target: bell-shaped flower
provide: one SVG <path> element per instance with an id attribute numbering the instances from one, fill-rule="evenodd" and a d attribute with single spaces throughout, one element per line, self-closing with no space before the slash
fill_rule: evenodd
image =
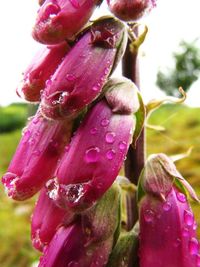
<path id="1" fill-rule="evenodd" d="M 122 0 L 124 1 L 118 0 L 107 0 L 108 5 L 111 12 L 117 17 L 122 20 L 127 21 L 135 21 L 139 19 L 145 15 L 146 14 L 150 12 L 152 8 L 156 6 L 156 1 L 158 0 Z"/>
<path id="2" fill-rule="evenodd" d="M 88 21 L 96 7 L 101 1 L 97 0 L 47 0 L 44 2 L 43 0 L 41 6 L 38 12 L 35 24 L 33 28 L 32 36 L 35 40 L 44 44 L 56 44 L 65 40 L 66 39 L 72 39 L 81 29 Z"/>
<path id="3" fill-rule="evenodd" d="M 48 245 L 55 234 L 58 228 L 64 225 L 65 226 L 69 225 L 73 220 L 74 218 L 74 214 L 68 210 L 65 210 L 58 207 L 55 204 L 48 196 L 46 188 L 44 187 L 41 191 L 32 216 L 31 221 L 31 237 L 33 246 L 37 249 L 41 251 L 43 251 L 46 246 Z"/>
<path id="4" fill-rule="evenodd" d="M 136 87 L 129 79 L 110 80 L 104 89 L 106 91 L 105 98 L 92 107 L 82 122 L 71 141 L 68 152 L 63 157 L 60 163 L 56 174 L 56 178 L 49 182 L 49 194 L 54 190 L 53 198 L 59 206 L 65 208 L 69 207 L 76 210 L 80 210 L 91 206 L 97 199 L 101 197 L 112 184 L 117 176 L 125 158 L 129 145 L 132 141 L 133 131 L 135 137 L 135 131 L 138 121 L 134 115 L 140 108 L 138 97 L 138 92 Z M 127 93 L 127 98 L 125 97 Z"/>
<path id="5" fill-rule="evenodd" d="M 50 82 L 50 78 L 55 71 L 70 48 L 66 41 L 58 45 L 45 47 L 40 50 L 35 56 L 30 64 L 23 74 L 23 79 L 21 83 L 17 89 L 17 94 L 28 101 L 33 102 L 39 102 L 43 91 L 46 85 Z"/>
<path id="6" fill-rule="evenodd" d="M 187 193 L 189 193 L 192 198 L 197 199 L 196 195 L 190 185 L 184 179 L 177 170 L 171 159 L 170 159 L 163 154 L 153 155 L 148 159 L 146 166 L 141 174 L 138 192 L 140 221 L 140 250 L 139 254 L 140 258 L 140 266 L 143 267 L 149 266 L 150 267 L 178 267 L 195 267 L 199 266 L 199 261 L 200 257 L 199 252 L 199 244 L 196 233 L 196 227 L 197 227 L 193 213 L 188 202 Z"/>
<path id="7" fill-rule="evenodd" d="M 41 111 L 44 116 L 55 119 L 65 117 L 69 117 L 78 112 L 95 99 L 100 94 L 107 79 L 115 67 L 117 62 L 121 57 L 125 48 L 127 40 L 127 36 L 124 25 L 119 21 L 112 18 L 103 18 L 94 23 L 80 38 L 76 44 L 72 48 L 66 56 L 46 86 L 44 93 L 42 96 Z"/>
<path id="8" fill-rule="evenodd" d="M 107 263 L 109 255 L 111 252 L 114 240 L 114 235 L 119 223 L 120 205 L 120 193 L 118 185 L 114 184 L 106 193 L 102 198 L 95 206 L 83 213 L 81 213 L 73 223 L 67 227 L 60 227 L 52 240 L 45 250 L 43 255 L 40 260 L 39 267 L 64 267 L 68 266 L 95 267 L 104 267 Z"/>
<path id="9" fill-rule="evenodd" d="M 70 142 L 73 121 L 68 120 L 58 121 L 50 121 L 45 118 L 38 112 L 30 121 L 27 127 L 23 131 L 21 140 L 10 164 L 7 173 L 3 175 L 2 181 L 7 192 L 8 196 L 16 200 L 24 200 L 32 196 L 41 189 L 48 179 L 53 177 L 59 159 L 64 151 L 65 146 Z"/>

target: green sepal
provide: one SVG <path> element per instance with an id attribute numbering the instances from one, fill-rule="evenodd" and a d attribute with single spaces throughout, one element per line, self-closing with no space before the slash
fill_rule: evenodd
<path id="1" fill-rule="evenodd" d="M 146 109 L 141 95 L 138 91 L 137 95 L 138 93 L 138 99 L 140 106 L 138 110 L 134 113 L 134 117 L 136 118 L 136 124 L 135 129 L 133 134 L 132 143 L 134 149 L 136 147 L 136 143 L 138 138 L 139 137 L 144 126 L 144 124 L 146 116 Z"/>

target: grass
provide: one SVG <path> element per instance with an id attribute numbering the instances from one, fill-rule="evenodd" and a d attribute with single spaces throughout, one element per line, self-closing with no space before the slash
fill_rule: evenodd
<path id="1" fill-rule="evenodd" d="M 152 114 L 149 120 L 149 124 L 165 126 L 165 131 L 160 132 L 152 129 L 147 129 L 147 154 L 163 152 L 169 155 L 172 155 L 186 152 L 192 145 L 194 147 L 190 156 L 181 160 L 176 163 L 177 167 L 184 177 L 193 184 L 198 194 L 200 195 L 199 179 L 200 171 L 200 108 L 189 108 L 183 105 L 164 105 L 164 106 L 152 113 Z M 18 203 L 8 199 L 4 193 L 2 186 L 0 188 L 0 241 L 0 267 L 31 267 L 32 263 L 38 259 L 39 255 L 32 247 L 30 239 L 30 215 L 32 211 L 35 198 L 25 202 Z M 0 175 L 5 172 L 18 143 L 22 132 L 19 129 L 12 132 L 0 134 Z M 198 223 L 200 226 L 199 206 L 195 204 L 192 205 L 194 209 Z"/>

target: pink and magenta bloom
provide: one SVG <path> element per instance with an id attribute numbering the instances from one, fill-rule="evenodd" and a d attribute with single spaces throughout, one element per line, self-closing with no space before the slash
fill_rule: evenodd
<path id="1" fill-rule="evenodd" d="M 81 210 L 89 207 L 106 192 L 112 184 L 117 176 L 125 158 L 130 142 L 132 142 L 132 136 L 136 123 L 133 112 L 140 108 L 137 97 L 137 90 L 134 84 L 126 79 L 121 79 L 118 83 L 110 81 L 104 90 L 106 91 L 105 97 L 90 109 L 73 137 L 69 146 L 69 150 L 64 154 L 56 173 L 56 178 L 49 182 L 49 194 L 52 195 L 52 190 L 54 193 L 52 199 L 60 206 L 64 208 L 69 208 L 77 210 Z M 133 94 L 128 94 L 128 99 L 121 95 L 121 87 Z M 128 108 L 132 105 L 132 110 Z"/>
<path id="2" fill-rule="evenodd" d="M 46 117 L 54 119 L 60 119 L 73 116 L 79 112 L 99 96 L 106 81 L 124 52 L 127 41 L 127 37 L 124 26 L 122 23 L 112 18 L 106 18 L 92 24 L 92 25 L 79 39 L 65 57 L 47 84 L 42 96 L 41 109 L 42 114 Z"/>
<path id="3" fill-rule="evenodd" d="M 35 56 L 30 64 L 23 74 L 23 79 L 20 85 L 17 89 L 17 94 L 28 101 L 33 102 L 39 102 L 41 98 L 43 91 L 48 84 L 53 74 L 71 47 L 66 42 L 60 43 L 62 44 L 42 48 Z"/>
<path id="4" fill-rule="evenodd" d="M 194 267 L 199 266 L 200 262 L 199 261 L 200 256 L 199 251 L 200 247 L 196 232 L 197 225 L 195 221 L 194 215 L 190 207 L 185 189 L 195 199 L 197 199 L 192 189 L 178 172 L 172 161 L 163 154 L 158 154 L 150 157 L 140 179 L 141 184 L 139 197 L 140 229 L 140 248 L 139 252 L 140 260 L 140 266 L 144 267 L 148 266 L 151 267 L 155 266 L 160 267 L 164 266 L 167 267 Z"/>
<path id="5" fill-rule="evenodd" d="M 96 0 L 48 0 L 44 1 L 41 1 L 42 3 L 37 15 L 36 21 L 33 30 L 32 35 L 35 40 L 44 44 L 56 44 L 61 42 L 67 39 L 73 39 L 76 35 L 88 21 L 96 7 L 102 1 Z"/>
<path id="6" fill-rule="evenodd" d="M 2 179 L 4 185 L 7 192 L 8 196 L 16 200 L 24 200 L 31 197 L 41 189 L 48 179 L 52 178 L 54 175 L 58 161 L 64 151 L 65 147 L 69 143 L 71 136 L 73 122 L 69 120 L 57 121 L 50 121 L 45 118 L 38 112 L 35 116 L 30 119 L 30 121 L 23 131 L 21 140 L 6 173 Z"/>
<path id="7" fill-rule="evenodd" d="M 66 227 L 60 227 L 47 247 L 46 247 L 40 260 L 39 267 L 64 267 L 68 266 L 95 267 L 105 267 L 106 265 L 114 243 L 114 235 L 119 225 L 120 195 L 120 189 L 118 185 L 114 184 L 111 189 L 106 192 L 106 193 L 98 203 L 90 209 L 83 213 L 78 215 L 72 223 Z"/>
<path id="8" fill-rule="evenodd" d="M 107 3 L 110 10 L 115 16 L 122 20 L 127 21 L 136 21 L 141 18 L 146 14 L 150 12 L 156 5 L 156 0 L 111 0 L 107 0 Z"/>

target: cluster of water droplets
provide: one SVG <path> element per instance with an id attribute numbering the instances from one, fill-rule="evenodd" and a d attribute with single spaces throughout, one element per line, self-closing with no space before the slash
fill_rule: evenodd
<path id="1" fill-rule="evenodd" d="M 197 223 L 195 222 L 194 215 L 191 210 L 185 209 L 184 208 L 183 215 L 183 222 L 184 224 L 182 229 L 181 230 L 181 236 L 175 239 L 173 243 L 174 247 L 178 248 L 180 246 L 184 239 L 185 239 L 188 245 L 188 248 L 190 255 L 196 257 L 197 266 L 199 267 L 200 265 L 200 253 L 199 255 L 200 246 L 199 241 L 194 237 L 192 237 L 192 233 L 196 231 L 197 227 Z M 144 220 L 149 224 L 155 225 L 154 224 L 158 218 L 159 219 L 162 216 L 158 216 L 158 214 L 152 209 L 146 209 L 144 212 Z M 176 192 L 176 197 L 177 199 L 180 204 L 185 204 L 187 201 L 186 195 L 180 192 Z M 169 201 L 165 201 L 162 205 L 162 208 L 164 212 L 170 212 L 173 208 L 171 203 Z M 167 226 L 165 230 L 166 232 L 170 232 L 171 226 Z"/>

